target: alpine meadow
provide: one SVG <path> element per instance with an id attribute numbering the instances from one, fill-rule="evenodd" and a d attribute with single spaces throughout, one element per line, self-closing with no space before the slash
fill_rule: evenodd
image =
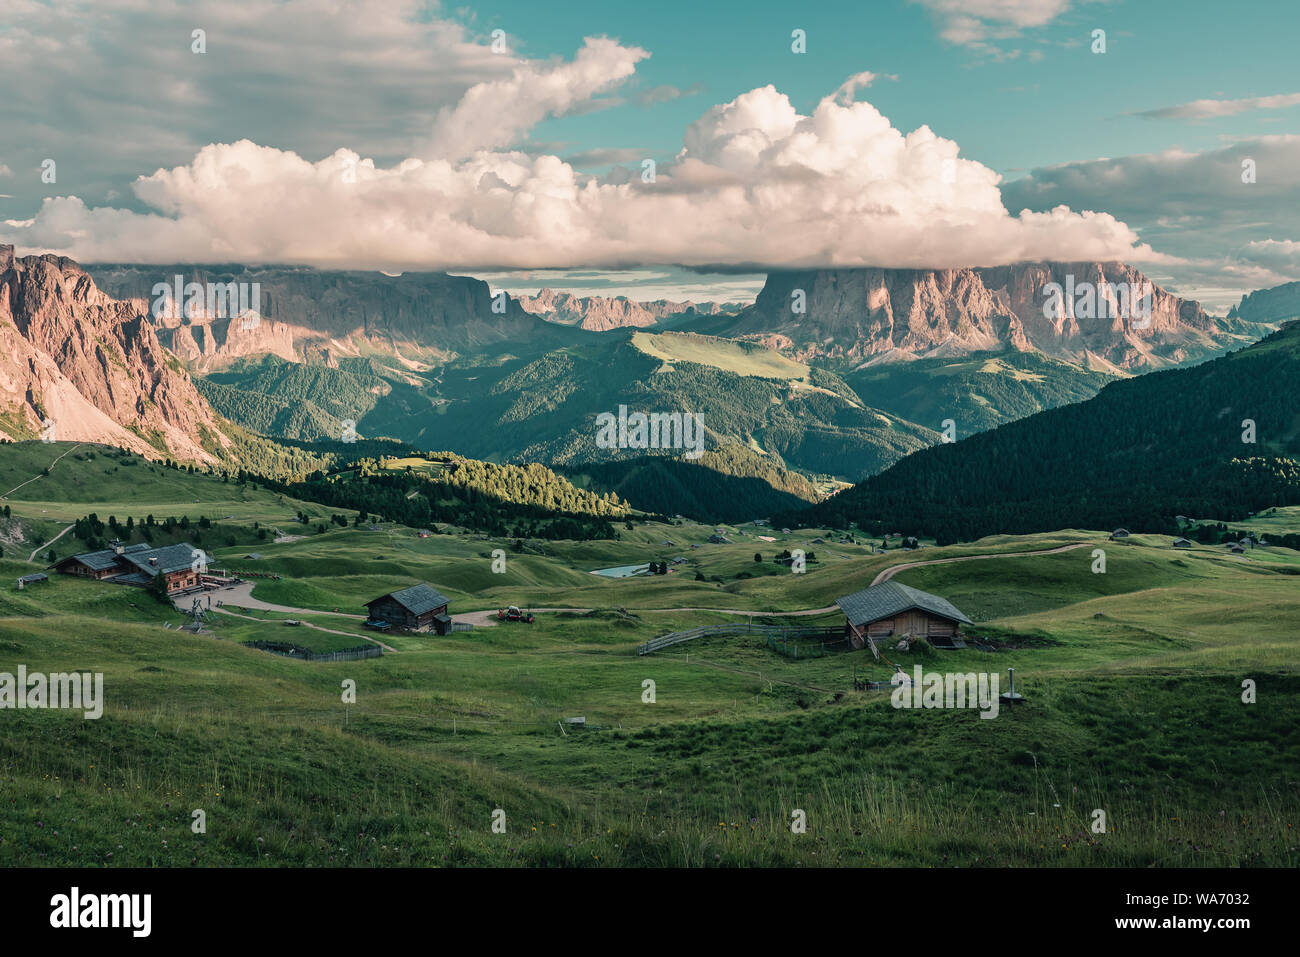
<path id="1" fill-rule="evenodd" d="M 379 925 L 424 930 L 431 900 L 453 900 L 472 942 L 504 922 L 518 934 L 581 906 L 599 922 L 666 895 L 738 906 L 717 868 L 769 898 L 769 869 L 801 871 L 783 910 L 841 896 L 840 867 L 905 873 L 868 934 L 992 924 L 1007 947 L 1068 927 L 1082 941 L 1166 928 L 1231 938 L 1286 921 L 1277 875 L 1300 864 L 1300 139 L 1294 58 L 1300 8 L 1259 0 L 958 0 L 633 6 L 367 0 L 35 0 L 0 17 L 0 24 L 0 607 L 0 863 L 13 882 L 4 913 L 17 930 L 241 944 L 275 926 L 304 944 L 372 943 Z M 964 868 L 992 868 L 999 891 L 972 889 Z M 666 914 L 646 932 L 686 929 Z"/>

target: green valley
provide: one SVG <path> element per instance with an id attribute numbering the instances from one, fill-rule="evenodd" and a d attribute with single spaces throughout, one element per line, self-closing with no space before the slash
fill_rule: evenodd
<path id="1" fill-rule="evenodd" d="M 54 711 L 11 712 L 0 741 L 7 801 L 0 804 L 0 860 L 117 865 L 953 865 L 1296 866 L 1300 800 L 1288 730 L 1300 701 L 1295 649 L 1300 552 L 1282 548 L 1236 557 L 1206 546 L 1177 552 L 1160 536 L 1109 542 L 1104 531 L 1078 529 L 905 552 L 827 528 L 786 533 L 751 524 L 723 527 L 728 544 L 711 544 L 712 525 L 646 523 L 606 541 L 527 541 L 452 532 L 421 539 L 414 529 L 386 522 L 376 530 L 348 525 L 258 546 L 214 547 L 215 563 L 254 582 L 246 598 L 227 597 L 197 635 L 176 630 L 185 616 L 140 590 L 60 576 L 16 592 L 12 579 L 37 567 L 4 555 L 0 637 L 6 668 L 102 670 L 107 698 L 102 720 Z M 833 600 L 899 565 L 955 559 L 901 569 L 897 580 L 947 595 L 975 620 L 969 631 L 990 649 L 884 651 L 901 668 L 1015 672 L 1028 702 L 983 721 L 977 712 L 896 710 L 886 691 L 854 690 L 854 678 L 887 681 L 892 668 L 863 651 L 780 653 L 758 636 L 705 637 L 642 658 L 635 647 L 658 634 L 709 623 L 833 624 Z M 185 472 L 143 471 L 138 500 L 189 518 L 241 504 L 264 523 L 289 524 L 302 504 Z M 372 633 L 361 627 L 367 599 L 416 582 L 433 582 L 474 629 L 445 636 Z M 323 652 L 381 641 L 382 657 L 334 664 L 294 660 L 248 647 L 248 641 L 288 641 Z M 668 575 L 607 580 L 592 569 L 683 556 Z M 816 553 L 803 575 L 772 563 L 779 548 Z M 495 609 L 511 603 L 536 611 L 535 625 L 495 623 Z M 33 521 L 42 499 L 15 499 L 12 522 Z M 206 809 L 207 834 L 190 833 L 190 809 Z M 1259 704 L 1241 703 L 1244 677 L 1260 684 Z M 1089 831 L 1094 808 L 1107 810 L 1108 833 Z M 791 834 L 791 810 L 807 814 L 808 834 Z M 357 682 L 356 703 L 339 701 L 343 679 Z M 508 819 L 505 839 L 490 829 L 494 808 Z M 1108 551 L 1106 574 L 1092 571 L 1095 547 Z M 88 499 L 81 505 L 102 515 L 117 505 Z M 507 555 L 503 572 L 493 570 L 494 549 Z"/>

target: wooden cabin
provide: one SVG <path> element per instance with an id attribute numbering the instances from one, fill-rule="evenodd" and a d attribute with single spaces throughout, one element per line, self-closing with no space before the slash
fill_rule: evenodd
<path id="1" fill-rule="evenodd" d="M 143 543 L 127 546 L 115 541 L 106 549 L 70 556 L 49 566 L 63 574 L 143 587 L 151 586 L 159 573 L 163 576 L 169 594 L 200 588 L 208 559 L 203 551 L 185 543 L 156 547 Z"/>
<path id="2" fill-rule="evenodd" d="M 100 580 L 113 577 L 124 573 L 120 560 L 121 551 L 120 547 L 112 548 L 70 556 L 50 566 L 59 573 Z"/>
<path id="3" fill-rule="evenodd" d="M 381 621 L 397 627 L 412 631 L 425 631 L 432 630 L 441 636 L 452 632 L 452 622 L 448 613 L 449 599 L 427 584 L 421 583 L 380 597 L 366 603 L 369 613 L 369 620 L 373 622 Z"/>
<path id="4" fill-rule="evenodd" d="M 892 581 L 888 581 L 840 598 L 835 602 L 846 615 L 846 636 L 854 648 L 870 647 L 874 654 L 878 641 L 895 636 L 923 637 L 939 648 L 958 646 L 960 624 L 973 624 L 961 611 L 941 597 Z"/>

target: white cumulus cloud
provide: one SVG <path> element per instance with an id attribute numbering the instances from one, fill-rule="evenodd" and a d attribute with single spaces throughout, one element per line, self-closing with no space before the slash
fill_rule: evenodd
<path id="1" fill-rule="evenodd" d="M 624 46 L 615 41 L 603 37 L 588 38 L 571 63 L 549 64 L 521 62 L 508 78 L 476 84 L 454 107 L 441 109 L 435 124 L 432 147 L 434 154 L 449 157 L 467 156 L 479 149 L 507 146 L 548 116 L 562 116 L 588 103 L 595 95 L 608 91 L 633 74 L 637 63 L 650 55 L 643 49 Z"/>
<path id="2" fill-rule="evenodd" d="M 319 160 L 247 140 L 205 145 L 189 163 L 141 177 L 132 188 L 147 212 L 89 205 L 73 195 L 46 199 L 30 226 L 0 232 L 25 248 L 47 249 L 89 261 L 272 261 L 361 268 L 474 270 L 665 265 L 749 268 L 848 266 L 938 267 L 999 264 L 1028 259 L 1141 259 L 1155 256 L 1127 225 L 1105 212 L 1073 211 L 1064 205 L 1009 213 L 995 171 L 960 155 L 958 145 L 923 126 L 906 134 L 855 93 L 875 77 L 858 73 L 804 115 L 775 86 L 760 87 L 710 109 L 685 131 L 682 150 L 647 183 L 638 165 L 628 175 L 596 179 L 556 156 L 509 148 L 543 117 L 578 109 L 631 75 L 645 51 L 602 38 L 588 40 L 571 62 L 520 65 L 509 75 L 472 86 L 458 105 L 439 114 L 430 154 L 384 165 L 342 148 Z M 504 114 L 498 129 L 471 122 L 490 107 Z"/>

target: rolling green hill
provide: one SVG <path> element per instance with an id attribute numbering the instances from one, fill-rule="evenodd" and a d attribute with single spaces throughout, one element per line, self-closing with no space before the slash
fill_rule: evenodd
<path id="1" fill-rule="evenodd" d="M 1009 351 L 979 354 L 958 358 L 935 358 L 873 365 L 844 374 L 844 379 L 866 403 L 900 417 L 939 430 L 944 419 L 953 419 L 957 436 L 967 436 L 1047 409 L 1088 399 L 1117 377 L 1103 372 L 1093 371 L 1040 353 Z"/>
<path id="2" fill-rule="evenodd" d="M 911 456 L 889 470 L 804 511 L 774 517 L 780 522 L 843 526 L 854 520 L 860 527 L 932 534 L 941 541 L 967 540 L 995 533 L 1021 533 L 1069 526 L 1114 527 L 1177 533 L 1176 514 L 1236 521 L 1264 507 L 1300 504 L 1300 391 L 1300 324 L 1292 324 L 1254 345 L 1198 366 L 1154 373 L 1109 385 L 1088 401 L 1055 409 Z"/>
<path id="3" fill-rule="evenodd" d="M 0 802 L 0 863 L 99 866 L 419 866 L 438 865 L 689 866 L 1296 866 L 1294 829 L 1300 821 L 1293 722 L 1300 695 L 1291 623 L 1300 612 L 1294 579 L 1276 573 L 1300 560 L 1284 550 L 1231 562 L 1213 548 L 1178 553 L 1142 536 L 1115 546 L 1107 576 L 1091 574 L 1089 551 L 1014 557 L 1070 541 L 1105 543 L 1104 532 L 1075 530 L 902 555 L 867 555 L 859 546 L 827 545 L 824 563 L 805 573 L 736 578 L 754 544 L 700 546 L 691 559 L 728 574 L 725 586 L 681 575 L 608 581 L 588 574 L 589 564 L 634 562 L 666 534 L 698 544 L 706 526 L 645 526 L 622 542 L 548 543 L 549 553 L 511 553 L 505 574 L 490 571 L 495 539 L 344 528 L 266 547 L 260 566 L 285 576 L 258 584 L 255 596 L 304 608 L 283 613 L 226 606 L 199 636 L 176 632 L 181 615 L 140 591 L 62 577 L 24 591 L 0 587 L 0 656 L 36 671 L 94 670 L 104 673 L 105 715 L 93 722 L 71 711 L 11 711 L 0 729 L 0 757 L 12 801 Z M 1003 555 L 903 570 L 897 580 L 952 596 L 996 651 L 887 652 L 901 667 L 1002 673 L 1013 666 L 1026 703 L 984 721 L 974 710 L 895 710 L 886 691 L 853 691 L 854 675 L 885 680 L 890 669 L 863 651 L 793 659 L 769 648 L 761 637 L 708 638 L 644 659 L 631 649 L 660 632 L 743 617 L 691 608 L 814 609 L 900 560 Z M 591 612 L 540 612 L 534 625 L 498 625 L 442 637 L 384 634 L 384 656 L 360 662 L 314 663 L 270 655 L 243 643 L 293 639 L 321 649 L 364 642 L 361 601 L 413 581 L 432 581 L 451 595 L 453 615 L 510 602 L 593 608 Z M 1259 681 L 1258 704 L 1242 705 L 1241 677 Z M 344 707 L 338 692 L 344 678 L 357 682 L 357 701 Z M 0 559 L 0 582 L 32 567 Z M 793 808 L 806 812 L 808 834 L 791 834 Z M 1108 833 L 1090 833 L 1095 808 L 1106 810 Z M 494 809 L 506 811 L 507 836 L 491 832 Z M 207 832 L 192 833 L 192 809 L 205 809 Z M 563 732 L 559 720 L 583 714 L 586 727 Z M 655 703 L 643 700 L 644 679 L 656 682 Z"/>
<path id="4" fill-rule="evenodd" d="M 307 481 L 283 486 L 284 491 L 319 502 L 349 508 L 419 529 L 442 522 L 519 538 L 529 537 L 586 539 L 613 537 L 611 520 L 629 518 L 629 507 L 608 493 L 601 494 L 578 487 L 541 464 L 523 466 L 476 461 L 447 451 L 399 458 L 362 459 L 330 473 L 310 475 Z"/>
<path id="5" fill-rule="evenodd" d="M 637 347 L 628 336 L 583 350 L 562 350 L 510 370 L 487 389 L 481 381 L 467 381 L 429 430 L 448 444 L 482 446 L 468 453 L 481 458 L 514 457 L 563 464 L 638 457 L 638 450 L 606 450 L 595 446 L 595 416 L 626 405 L 629 410 L 698 413 L 710 437 L 708 445 L 736 443 L 778 456 L 787 468 L 854 477 L 875 471 L 934 440 L 934 433 L 862 405 L 849 389 L 832 374 L 809 369 L 806 386 L 797 378 L 778 378 L 739 373 L 719 366 L 736 364 L 737 355 L 728 344 L 713 366 L 678 358 L 668 362 Z"/>
<path id="6" fill-rule="evenodd" d="M 701 416 L 711 447 L 734 442 L 777 457 L 773 466 L 857 480 L 936 440 L 933 432 L 866 406 L 835 374 L 803 365 L 758 345 L 678 333 L 623 332 L 597 337 L 579 347 L 560 348 L 533 359 L 472 356 L 420 376 L 364 359 L 343 360 L 338 370 L 290 363 L 272 358 L 242 364 L 203 380 L 203 391 L 218 411 L 244 426 L 277 437 L 307 441 L 336 436 L 343 418 L 352 417 L 361 435 L 388 436 L 426 448 L 450 448 L 473 458 L 497 461 L 536 461 L 556 465 L 638 458 L 639 450 L 599 449 L 595 442 L 595 416 L 625 404 L 630 411 L 693 412 Z"/>
<path id="7" fill-rule="evenodd" d="M 201 392 L 217 412 L 245 427 L 268 436 L 313 442 L 340 439 L 343 421 L 351 419 L 358 434 L 381 434 L 400 439 L 407 438 L 412 431 L 402 423 L 433 407 L 423 390 L 431 383 L 415 375 L 388 368 L 377 361 L 353 357 L 333 368 L 324 365 L 290 362 L 270 355 L 253 360 L 243 360 L 226 369 L 195 380 Z M 371 427 L 388 426 L 377 433 Z"/>
<path id="8" fill-rule="evenodd" d="M 613 492 L 642 511 L 666 515 L 680 514 L 708 522 L 735 522 L 797 507 L 821 498 L 814 486 L 800 474 L 789 471 L 753 450 L 737 445 L 727 445 L 705 453 L 697 460 L 652 456 L 606 463 L 587 463 L 562 470 L 576 483 L 603 492 Z"/>

